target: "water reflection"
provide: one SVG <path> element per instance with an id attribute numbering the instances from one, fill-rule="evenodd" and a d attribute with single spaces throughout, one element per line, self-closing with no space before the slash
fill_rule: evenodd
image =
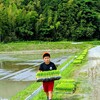
<path id="1" fill-rule="evenodd" d="M 16 95 L 16 93 L 22 90 L 31 84 L 32 82 L 27 81 L 29 82 L 19 81 L 13 81 L 4 80 L 0 81 L 0 97 L 4 99 L 4 98 L 8 98 L 8 99 L 14 95 Z M 1 99 L 0 98 L 0 100 L 1 100 Z"/>
<path id="2" fill-rule="evenodd" d="M 36 73 L 41 62 L 42 63 L 43 61 L 40 54 L 34 55 L 34 56 L 30 54 L 24 55 L 25 54 L 21 55 L 8 55 L 0 54 L 0 99 L 3 98 L 10 98 L 18 92 L 22 90 L 28 86 L 32 83 L 34 83 L 34 80 L 36 80 L 35 75 L 36 77 Z M 57 66 L 65 61 L 68 56 L 67 55 L 66 57 L 67 53 L 57 53 L 56 55 L 56 52 L 53 56 L 55 55 L 55 57 L 50 61 L 53 61 Z"/>

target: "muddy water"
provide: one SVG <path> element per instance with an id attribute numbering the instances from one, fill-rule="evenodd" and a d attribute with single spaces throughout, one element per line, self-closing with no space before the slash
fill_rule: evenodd
<path id="1" fill-rule="evenodd" d="M 41 54 L 33 54 L 35 55 L 29 54 L 19 54 L 21 55 L 17 54 L 0 54 L 0 100 L 3 99 L 8 99 L 10 98 L 18 92 L 22 90 L 28 86 L 35 81 L 35 79 L 36 71 L 37 71 L 40 64 L 41 63 L 43 62 L 41 58 Z M 57 52 L 58 53 L 53 52 L 55 53 L 52 52 L 53 59 L 50 60 L 53 61 L 57 66 L 66 60 L 67 56 L 68 57 L 70 56 L 65 52 L 61 53 Z"/>
<path id="2" fill-rule="evenodd" d="M 100 46 L 98 46 L 94 48 L 89 51 L 89 59 L 88 66 L 89 64 L 88 71 L 87 70 L 88 73 L 88 79 L 91 84 L 91 90 L 89 100 L 100 100 Z"/>
<path id="3" fill-rule="evenodd" d="M 80 93 L 82 94 L 78 94 L 82 96 L 82 99 L 79 100 L 100 100 L 100 46 L 96 46 L 98 47 L 95 47 L 89 50 L 88 59 L 88 63 L 83 67 L 85 68 L 82 68 L 78 77 L 81 81 L 80 89 Z"/>

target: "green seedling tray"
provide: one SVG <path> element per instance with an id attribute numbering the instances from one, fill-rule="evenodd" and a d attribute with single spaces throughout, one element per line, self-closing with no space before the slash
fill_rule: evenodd
<path id="1" fill-rule="evenodd" d="M 74 62 L 72 63 L 77 64 L 82 63 L 82 60 L 76 60 L 78 59 L 74 60 Z"/>
<path id="2" fill-rule="evenodd" d="M 71 83 L 75 84 L 76 83 L 74 79 L 62 79 L 58 81 L 60 82 L 58 83 Z"/>
<path id="3" fill-rule="evenodd" d="M 62 77 L 61 76 L 57 76 L 55 77 L 45 78 L 41 78 L 37 79 L 37 82 L 46 82 L 51 81 L 58 80 Z"/>

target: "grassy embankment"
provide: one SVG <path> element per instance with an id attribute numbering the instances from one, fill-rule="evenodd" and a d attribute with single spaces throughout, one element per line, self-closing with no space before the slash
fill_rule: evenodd
<path id="1" fill-rule="evenodd" d="M 50 42 L 36 41 L 30 41 L 26 42 L 21 42 L 11 43 L 3 44 L 5 43 L 0 43 L 0 52 L 10 52 L 13 51 L 11 52 L 16 51 L 33 50 L 48 50 L 63 49 L 81 49 L 81 50 L 92 45 L 99 44 L 100 44 L 100 41 L 83 42 L 81 45 L 81 43 L 77 44 L 70 42 L 66 41 L 54 42 Z"/>

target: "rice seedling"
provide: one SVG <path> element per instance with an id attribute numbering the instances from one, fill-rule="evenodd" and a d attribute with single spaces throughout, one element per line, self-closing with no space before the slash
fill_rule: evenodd
<path id="1" fill-rule="evenodd" d="M 37 72 L 36 76 L 37 80 L 37 82 L 45 81 L 56 80 L 60 79 L 61 77 L 60 71 L 58 70 L 51 70 L 53 71 L 49 71 Z"/>
<path id="2" fill-rule="evenodd" d="M 78 64 L 82 63 L 82 62 L 86 55 L 88 51 L 86 48 L 84 51 L 83 49 L 83 53 L 82 51 L 81 55 L 78 56 L 73 62 L 74 64 Z"/>
<path id="3" fill-rule="evenodd" d="M 58 81 L 58 83 L 55 88 L 57 90 L 55 91 L 59 93 L 62 92 L 67 93 L 71 93 L 75 92 L 76 88 L 76 83 L 74 79 L 62 79 Z"/>
<path id="4" fill-rule="evenodd" d="M 60 83 L 62 84 L 58 84 L 56 87 L 57 90 L 63 90 L 67 92 L 69 91 L 73 91 L 75 89 L 75 85 L 72 83 Z"/>
<path id="5" fill-rule="evenodd" d="M 82 60 L 79 60 L 77 59 L 73 61 L 74 64 L 78 64 L 82 63 Z"/>
<path id="6" fill-rule="evenodd" d="M 84 58 L 83 54 L 82 56 L 81 54 L 78 58 L 77 56 L 77 60 L 83 60 Z"/>
<path id="7" fill-rule="evenodd" d="M 59 80 L 59 83 L 75 83 L 75 80 L 73 79 L 63 79 Z"/>

